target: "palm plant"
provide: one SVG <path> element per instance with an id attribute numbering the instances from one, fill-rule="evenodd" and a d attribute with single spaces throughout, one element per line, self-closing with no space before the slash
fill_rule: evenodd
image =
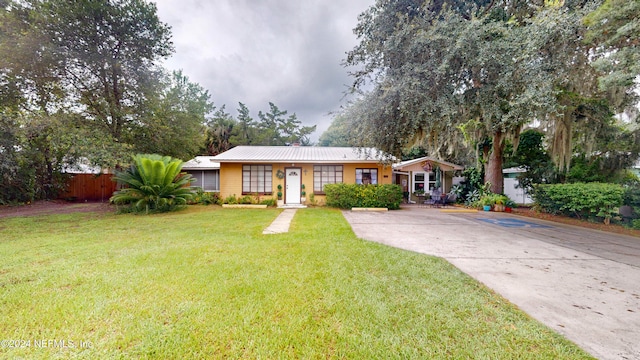
<path id="1" fill-rule="evenodd" d="M 155 154 L 138 154 L 133 157 L 133 163 L 126 171 L 117 171 L 114 176 L 115 180 L 127 187 L 115 192 L 110 201 L 116 204 L 130 204 L 135 211 L 169 211 L 180 205 L 185 205 L 194 195 L 194 189 L 189 186 L 192 181 L 192 175 L 181 172 L 183 162 L 181 160 Z"/>

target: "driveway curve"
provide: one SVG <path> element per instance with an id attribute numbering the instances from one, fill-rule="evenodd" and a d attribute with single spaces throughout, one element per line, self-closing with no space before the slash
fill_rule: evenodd
<path id="1" fill-rule="evenodd" d="M 494 290 L 534 318 L 560 333 L 596 357 L 602 359 L 640 359 L 640 238 L 614 234 L 503 213 L 409 207 L 397 211 L 383 212 L 361 212 L 343 211 L 344 215 L 358 237 L 411 251 L 442 257 L 466 273 Z"/>

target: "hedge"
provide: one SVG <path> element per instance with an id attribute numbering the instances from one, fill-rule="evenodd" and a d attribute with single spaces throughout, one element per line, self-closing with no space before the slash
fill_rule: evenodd
<path id="1" fill-rule="evenodd" d="M 370 207 L 387 208 L 391 210 L 399 209 L 403 198 L 402 189 L 399 185 L 386 184 L 382 185 L 335 184 L 327 184 L 324 188 L 326 196 L 326 205 L 344 209 L 349 209 L 355 207 Z"/>
<path id="2" fill-rule="evenodd" d="M 632 207 L 634 211 L 634 216 L 640 215 L 640 187 L 637 185 L 633 186 L 629 186 L 625 187 L 625 191 L 623 197 L 623 204 Z"/>
<path id="3" fill-rule="evenodd" d="M 538 208 L 542 211 L 553 214 L 560 214 L 573 217 L 595 220 L 599 220 L 608 223 L 613 218 L 618 217 L 618 208 L 623 205 L 623 198 L 624 190 L 621 185 L 605 183 L 575 183 L 571 184 L 535 185 L 533 191 L 532 196 Z"/>

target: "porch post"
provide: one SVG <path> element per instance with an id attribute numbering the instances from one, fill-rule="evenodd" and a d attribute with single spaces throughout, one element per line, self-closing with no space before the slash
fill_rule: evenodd
<path id="1" fill-rule="evenodd" d="M 447 193 L 446 188 L 446 172 L 444 170 L 440 170 L 442 171 L 442 176 L 441 174 L 442 180 L 442 193 L 445 194 Z"/>
<path id="2" fill-rule="evenodd" d="M 413 203 L 412 202 L 411 198 L 413 191 L 414 187 L 413 180 L 414 182 L 413 171 L 410 170 L 408 173 L 409 181 L 408 180 L 409 188 L 408 186 L 409 196 L 409 204 Z"/>

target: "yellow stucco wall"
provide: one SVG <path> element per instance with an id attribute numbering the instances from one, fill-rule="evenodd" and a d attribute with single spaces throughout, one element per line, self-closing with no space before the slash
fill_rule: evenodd
<path id="1" fill-rule="evenodd" d="M 234 195 L 238 197 L 242 196 L 242 165 L 248 165 L 252 163 L 221 163 L 220 172 L 220 195 L 223 199 L 229 196 Z M 307 203 L 311 202 L 311 195 L 313 192 L 313 169 L 315 164 L 304 164 L 278 163 L 272 163 L 272 197 L 276 198 L 278 184 L 284 185 L 284 179 L 278 179 L 276 175 L 279 169 L 285 173 L 285 169 L 294 167 L 302 169 L 302 184 L 304 184 L 307 195 Z M 350 184 L 355 183 L 355 172 L 356 168 L 378 168 L 378 184 L 392 184 L 392 168 L 389 166 L 384 166 L 380 164 L 362 163 L 354 163 L 352 164 L 321 164 L 324 165 L 343 165 L 343 182 Z M 313 198 L 318 205 L 324 204 L 325 200 L 325 195 L 314 195 Z"/>
<path id="2" fill-rule="evenodd" d="M 236 163 L 220 163 L 220 195 L 223 199 L 231 195 L 242 196 L 242 164 Z"/>

